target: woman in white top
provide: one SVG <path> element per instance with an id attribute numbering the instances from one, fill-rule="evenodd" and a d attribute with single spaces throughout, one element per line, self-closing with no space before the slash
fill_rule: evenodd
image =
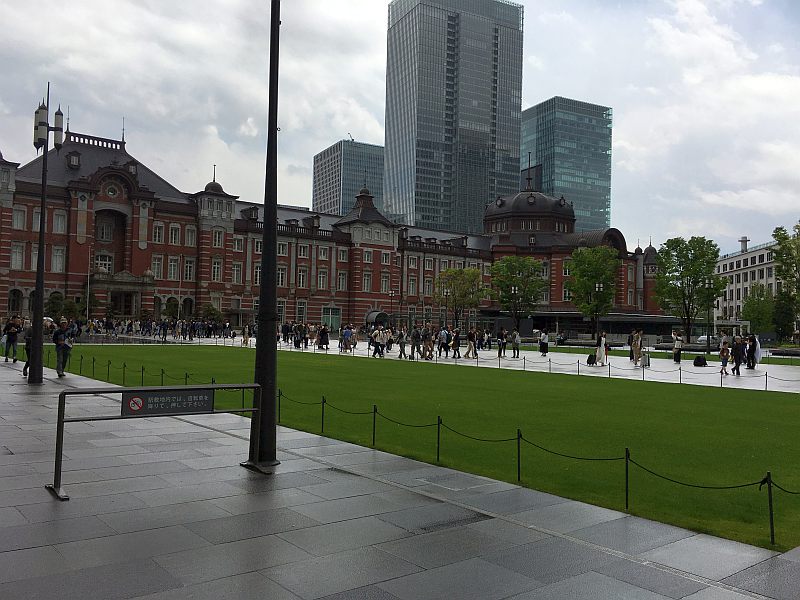
<path id="1" fill-rule="evenodd" d="M 673 348 L 674 362 L 679 364 L 681 361 L 682 341 L 683 343 L 682 333 L 679 331 L 673 331 L 672 336 L 674 344 Z"/>
<path id="2" fill-rule="evenodd" d="M 596 356 L 596 360 L 595 364 L 599 366 L 604 366 L 608 360 L 607 351 L 607 346 L 606 333 L 603 331 L 598 338 Z"/>
<path id="3" fill-rule="evenodd" d="M 540 348 L 541 356 L 546 356 L 548 352 L 549 340 L 548 332 L 544 329 L 541 333 L 539 342 Z"/>

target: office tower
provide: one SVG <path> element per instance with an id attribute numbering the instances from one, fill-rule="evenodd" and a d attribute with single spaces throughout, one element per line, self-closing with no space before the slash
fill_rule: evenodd
<path id="1" fill-rule="evenodd" d="M 555 97 L 522 111 L 521 142 L 521 168 L 527 168 L 529 151 L 534 165 L 542 164 L 542 193 L 557 197 L 564 196 L 568 201 L 573 202 L 576 218 L 575 231 L 581 231 L 608 228 L 610 224 L 611 184 L 612 108 L 561 97 Z"/>
<path id="2" fill-rule="evenodd" d="M 523 37 L 523 6 L 503 0 L 394 0 L 389 6 L 386 114 L 386 157 L 384 191 L 386 210 L 399 214 L 407 224 L 461 232 L 481 232 L 484 207 L 495 198 L 518 190 Z"/>
<path id="3" fill-rule="evenodd" d="M 342 140 L 315 155 L 313 161 L 313 179 L 312 210 L 330 214 L 345 215 L 350 211 L 360 190 L 366 186 L 374 197 L 375 206 L 382 209 L 384 165 L 384 148 L 380 146 L 348 140 Z"/>

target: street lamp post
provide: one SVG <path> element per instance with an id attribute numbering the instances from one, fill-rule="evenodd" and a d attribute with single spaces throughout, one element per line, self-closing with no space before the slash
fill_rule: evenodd
<path id="1" fill-rule="evenodd" d="M 710 295 L 715 283 L 712 278 L 708 277 L 704 281 L 704 286 L 706 290 L 708 306 L 706 336 L 706 353 L 710 354 L 711 350 L 710 339 L 711 338 L 712 322 L 711 311 L 712 303 Z"/>
<path id="2" fill-rule="evenodd" d="M 595 290 L 596 294 L 602 293 L 604 290 L 604 283 L 600 282 L 595 284 Z M 599 333 L 599 315 L 595 315 L 595 334 Z"/>
<path id="3" fill-rule="evenodd" d="M 518 300 L 517 295 L 518 297 L 519 290 L 518 286 L 512 285 L 510 289 L 512 297 L 512 302 L 513 312 L 512 316 L 514 320 L 514 324 L 516 325 L 518 306 Z"/>
<path id="4" fill-rule="evenodd" d="M 448 315 L 448 305 L 450 293 L 450 290 L 446 288 L 446 289 L 443 290 L 443 296 L 445 300 L 445 314 L 444 325 L 446 329 L 447 327 Z"/>
<path id="5" fill-rule="evenodd" d="M 55 114 L 54 126 L 49 125 L 49 107 L 50 85 L 48 81 L 46 100 L 42 102 L 35 112 L 33 145 L 37 150 L 42 149 L 42 174 L 39 225 L 38 246 L 34 303 L 32 320 L 33 326 L 33 335 L 31 349 L 31 353 L 29 357 L 28 384 L 41 384 L 43 380 L 43 329 L 44 307 L 44 246 L 45 234 L 49 133 L 54 131 L 54 146 L 58 152 L 63 145 L 63 114 L 59 106 Z"/>
<path id="6" fill-rule="evenodd" d="M 390 322 L 394 325 L 394 298 L 396 294 L 395 290 L 391 289 L 390 289 L 388 293 L 390 300 Z"/>

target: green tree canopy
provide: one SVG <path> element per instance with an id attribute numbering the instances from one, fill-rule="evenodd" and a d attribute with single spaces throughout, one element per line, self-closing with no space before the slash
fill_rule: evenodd
<path id="1" fill-rule="evenodd" d="M 781 290 L 775 298 L 774 307 L 774 314 L 773 318 L 778 339 L 783 340 L 791 339 L 795 330 L 796 315 L 795 304 L 793 300 L 785 290 Z"/>
<path id="2" fill-rule="evenodd" d="M 617 250 L 608 246 L 602 245 L 592 248 L 579 248 L 574 251 L 569 266 L 570 277 L 565 284 L 571 295 L 571 300 L 582 314 L 592 320 L 594 334 L 598 329 L 599 318 L 611 311 L 616 291 L 616 279 L 621 262 Z"/>
<path id="3" fill-rule="evenodd" d="M 210 320 L 216 322 L 220 322 L 224 319 L 222 313 L 211 304 L 205 304 L 202 310 L 202 314 L 205 319 Z"/>
<path id="4" fill-rule="evenodd" d="M 174 298 L 169 298 L 162 312 L 163 316 L 174 319 L 178 317 L 179 311 L 179 305 L 178 300 Z"/>
<path id="5" fill-rule="evenodd" d="M 688 241 L 681 237 L 671 238 L 662 244 L 657 256 L 657 268 L 655 292 L 661 306 L 665 310 L 673 313 L 682 320 L 686 341 L 690 341 L 692 324 L 696 321 L 699 311 L 707 311 L 725 288 L 725 280 L 715 274 L 717 261 L 719 257 L 719 249 L 716 243 L 701 236 L 693 236 Z"/>
<path id="6" fill-rule="evenodd" d="M 755 283 L 750 286 L 748 297 L 744 301 L 742 306 L 741 317 L 744 320 L 750 321 L 750 330 L 754 332 L 760 333 L 772 331 L 774 326 L 775 300 L 764 285 L 759 283 Z"/>
<path id="7" fill-rule="evenodd" d="M 454 323 L 457 328 L 464 311 L 477 307 L 484 292 L 479 269 L 466 268 L 468 269 L 447 269 L 441 272 L 436 280 L 435 299 L 438 304 L 444 305 L 453 312 Z"/>
<path id="8" fill-rule="evenodd" d="M 493 298 L 498 301 L 502 310 L 507 311 L 515 321 L 515 326 L 519 329 L 522 317 L 531 314 L 542 300 L 543 293 L 547 290 L 549 284 L 542 272 L 542 263 L 532 257 L 512 256 L 502 257 L 491 266 L 492 287 L 491 292 Z"/>
<path id="9" fill-rule="evenodd" d="M 792 300 L 795 313 L 800 312 L 800 221 L 793 226 L 791 234 L 783 227 L 776 228 L 773 233 L 776 244 L 772 250 L 775 263 L 775 276 L 782 281 L 782 289 L 787 293 L 787 297 Z"/>
<path id="10" fill-rule="evenodd" d="M 45 316 L 51 316 L 57 323 L 62 315 L 63 317 L 64 298 L 62 294 L 58 292 L 53 292 L 46 300 L 44 304 L 44 312 Z"/>

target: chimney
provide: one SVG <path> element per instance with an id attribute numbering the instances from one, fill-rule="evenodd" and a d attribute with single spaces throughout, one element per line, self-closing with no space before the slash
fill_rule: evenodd
<path id="1" fill-rule="evenodd" d="M 738 240 L 740 242 L 741 246 L 741 253 L 743 253 L 747 252 L 748 248 L 748 243 L 750 240 L 745 236 L 744 236 Z"/>

